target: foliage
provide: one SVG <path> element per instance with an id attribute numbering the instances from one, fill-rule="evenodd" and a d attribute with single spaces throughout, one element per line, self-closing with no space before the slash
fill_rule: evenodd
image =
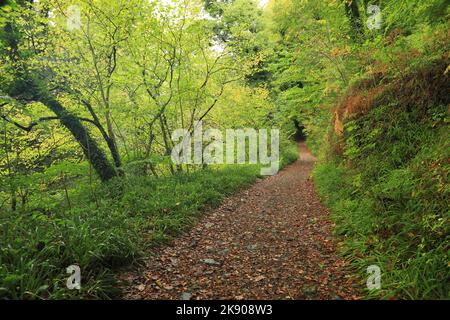
<path id="1" fill-rule="evenodd" d="M 450 231 L 448 223 L 449 171 L 448 137 L 449 133 L 448 94 L 449 82 L 444 73 L 448 64 L 447 60 L 429 61 L 430 57 L 423 57 L 420 65 L 411 58 L 398 75 L 386 75 L 385 79 L 371 85 L 374 89 L 364 87 L 365 82 L 357 83 L 351 90 L 352 99 L 348 99 L 340 106 L 347 109 L 342 138 L 330 139 L 326 150 L 342 150 L 342 152 L 332 151 L 315 170 L 315 179 L 319 192 L 330 206 L 337 224 L 336 232 L 344 239 L 344 252 L 353 262 L 353 266 L 363 276 L 368 265 L 375 264 L 382 268 L 382 288 L 378 291 L 367 291 L 368 297 L 423 299 L 447 298 L 449 293 L 448 244 Z M 371 94 L 371 90 L 377 90 L 378 94 L 369 100 L 357 99 Z"/>
<path id="2" fill-rule="evenodd" d="M 140 0 L 126 1 L 45 0 L 37 2 L 11 0 L 2 5 L 0 18 L 0 121 L 0 218 L 2 250 L 0 256 L 0 298 L 45 298 L 110 297 L 116 293 L 112 271 L 115 267 L 131 262 L 146 249 L 185 229 L 202 209 L 219 203 L 220 199 L 254 180 L 258 175 L 256 166 L 226 166 L 174 165 L 169 157 L 175 143 L 170 136 L 175 129 L 182 128 L 192 132 L 195 120 L 202 120 L 204 128 L 261 128 L 280 127 L 273 119 L 276 108 L 266 88 L 249 86 L 245 79 L 255 64 L 252 46 L 257 46 L 259 34 L 253 27 L 254 19 L 261 15 L 254 2 L 241 1 L 221 10 L 230 36 L 229 42 L 214 48 L 219 22 L 205 16 L 202 1 L 177 1 L 171 4 Z M 78 263 L 83 269 L 83 289 L 78 293 L 67 291 L 65 267 Z M 296 160 L 295 148 L 283 134 L 281 166 Z"/>
<path id="3" fill-rule="evenodd" d="M 406 298 L 448 298 L 448 141 L 448 90 L 449 54 L 448 31 L 449 6 L 446 0 L 415 1 L 403 0 L 365 1 L 271 0 L 263 9 L 256 0 L 158 1 L 136 0 L 44 0 L 38 1 L 10 0 L 0 3 L 0 231 L 0 298 L 54 298 L 111 297 L 114 293 L 113 267 L 132 262 L 147 248 L 185 229 L 206 206 L 218 204 L 221 198 L 257 178 L 257 166 L 230 166 L 175 165 L 169 157 L 175 144 L 170 134 L 180 127 L 192 133 L 196 121 L 203 120 L 203 128 L 280 128 L 282 167 L 295 160 L 298 154 L 291 138 L 306 135 L 309 147 L 323 158 L 315 173 L 317 187 L 332 209 L 337 224 L 336 231 L 345 240 L 344 250 L 360 271 L 369 264 L 380 264 L 385 275 L 381 292 L 368 292 L 368 296 Z M 81 293 L 70 293 L 64 288 L 65 266 L 80 263 L 86 282 Z M 369 4 L 379 5 L 383 16 L 380 28 L 369 28 L 371 13 L 367 11 Z"/>

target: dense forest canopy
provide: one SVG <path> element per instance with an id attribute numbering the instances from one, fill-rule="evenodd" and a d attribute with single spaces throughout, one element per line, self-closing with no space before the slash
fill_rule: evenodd
<path id="1" fill-rule="evenodd" d="M 375 259 L 398 271 L 378 297 L 445 297 L 448 293 L 448 256 L 448 143 L 449 0 L 412 1 L 408 0 L 268 0 L 184 0 L 162 1 L 134 0 L 3 0 L 0 11 L 0 298 L 25 298 L 110 297 L 115 294 L 111 269 L 132 261 L 149 246 L 168 239 L 191 222 L 195 213 L 257 178 L 257 165 L 238 166 L 173 163 L 171 154 L 176 142 L 171 133 L 181 128 L 193 133 L 197 121 L 202 121 L 204 129 L 280 128 L 281 167 L 297 159 L 294 137 L 307 137 L 308 146 L 326 163 L 317 169 L 318 188 L 336 212 L 359 212 L 361 218 L 337 216 L 354 225 L 337 224 L 353 243 L 346 252 L 354 252 L 354 260 L 367 262 L 373 249 Z M 87 284 L 79 293 L 64 289 L 65 267 L 76 262 L 85 266 Z M 328 180 L 346 167 L 350 175 L 339 187 Z M 424 272 L 426 280 L 419 290 L 411 284 Z M 433 168 L 433 176 L 417 167 L 420 160 Z M 384 246 L 379 243 L 401 232 L 401 237 Z M 413 158 L 426 148 L 430 150 L 420 158 Z M 366 211 L 381 214 L 369 219 Z M 405 224 L 409 231 L 398 231 Z"/>

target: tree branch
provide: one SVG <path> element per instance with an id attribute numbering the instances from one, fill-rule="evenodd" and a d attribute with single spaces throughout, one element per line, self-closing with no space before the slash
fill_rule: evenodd
<path id="1" fill-rule="evenodd" d="M 38 119 L 38 120 L 31 123 L 27 126 L 22 125 L 15 121 L 10 119 L 3 115 L 1 115 L 0 118 L 1 118 L 17 127 L 18 128 L 27 132 L 29 132 L 36 126 L 42 122 L 52 120 L 58 120 L 59 118 L 54 116 L 52 117 L 42 117 Z"/>

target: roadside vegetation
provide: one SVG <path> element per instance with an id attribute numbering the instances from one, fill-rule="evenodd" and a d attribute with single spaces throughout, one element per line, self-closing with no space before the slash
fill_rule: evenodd
<path id="1" fill-rule="evenodd" d="M 280 169 L 297 159 L 297 146 L 293 138 L 307 138 L 307 144 L 320 160 L 313 174 L 317 190 L 331 210 L 342 252 L 365 288 L 366 267 L 377 264 L 382 270 L 382 289 L 366 291 L 366 297 L 388 299 L 449 298 L 449 118 L 449 4 L 447 0 L 412 1 L 408 0 L 328 0 L 271 0 L 263 7 L 257 0 L 156 1 L 138 0 L 5 0 L 0 5 L 0 299 L 112 298 L 119 294 L 114 272 L 144 256 L 154 247 L 187 230 L 201 214 L 231 194 L 261 178 L 260 165 L 175 164 L 170 156 L 177 143 L 170 134 L 181 128 L 193 133 L 197 121 L 203 121 L 203 129 L 280 129 Z M 81 266 L 83 281 L 81 291 L 66 289 L 67 267 L 74 264 Z"/>

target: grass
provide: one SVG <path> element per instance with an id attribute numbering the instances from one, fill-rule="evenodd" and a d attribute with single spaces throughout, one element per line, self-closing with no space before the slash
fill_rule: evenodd
<path id="1" fill-rule="evenodd" d="M 450 134 L 448 109 L 441 92 L 434 92 L 427 79 L 414 74 L 405 76 L 404 81 L 413 78 L 416 95 L 409 95 L 403 96 L 395 90 L 387 90 L 374 100 L 368 111 L 346 119 L 344 135 L 339 139 L 331 137 L 329 145 L 324 148 L 321 161 L 314 171 L 314 178 L 318 192 L 331 209 L 336 225 L 336 234 L 344 241 L 343 254 L 352 262 L 351 267 L 361 276 L 362 286 L 368 276 L 366 270 L 369 265 L 378 265 L 382 271 L 382 286 L 380 290 L 366 290 L 367 298 L 402 299 L 450 299 L 450 257 L 449 253 L 450 233 L 448 200 L 450 195 L 449 170 L 450 150 L 448 140 Z M 443 70 L 435 70 L 435 63 L 418 70 L 418 74 L 434 73 L 433 79 L 442 78 Z M 426 92 L 416 92 L 422 87 Z M 338 142 L 343 148 L 335 148 Z M 334 151 L 341 149 L 342 153 Z"/>
<path id="2" fill-rule="evenodd" d="M 106 299 L 114 297 L 118 292 L 114 271 L 117 267 L 130 264 L 147 250 L 168 240 L 189 228 L 199 216 L 209 208 L 219 205 L 225 197 L 253 183 L 260 175 L 260 167 L 255 165 L 237 165 L 212 168 L 191 173 L 157 178 L 127 174 L 108 183 L 90 188 L 86 179 L 73 179 L 69 193 L 71 197 L 71 208 L 64 201 L 64 197 L 53 196 L 50 200 L 43 201 L 47 210 L 0 211 L 0 299 L 77 299 L 81 298 Z M 82 285 L 81 290 L 67 290 L 66 285 L 67 277 L 66 268 L 74 263 L 81 267 Z M 296 145 L 290 145 L 283 152 L 280 166 L 284 166 L 297 159 Z"/>
<path id="3" fill-rule="evenodd" d="M 363 191 L 357 187 L 360 174 L 359 170 L 351 170 L 335 162 L 322 163 L 315 168 L 314 175 L 317 189 L 331 209 L 337 226 L 335 232 L 344 242 L 344 253 L 353 263 L 354 269 L 363 279 L 367 278 L 366 269 L 370 264 L 378 265 L 382 270 L 382 289 L 378 291 L 367 291 L 367 297 L 420 299 L 439 299 L 448 298 L 450 287 L 448 281 L 450 277 L 448 249 L 449 238 L 448 213 L 448 201 L 439 193 L 433 193 L 433 190 L 423 188 L 423 183 L 428 180 L 427 174 L 422 175 L 414 170 L 414 165 L 431 159 L 427 152 L 420 152 L 409 166 L 386 173 L 379 181 L 372 181 L 371 185 L 365 185 L 367 190 Z"/>

